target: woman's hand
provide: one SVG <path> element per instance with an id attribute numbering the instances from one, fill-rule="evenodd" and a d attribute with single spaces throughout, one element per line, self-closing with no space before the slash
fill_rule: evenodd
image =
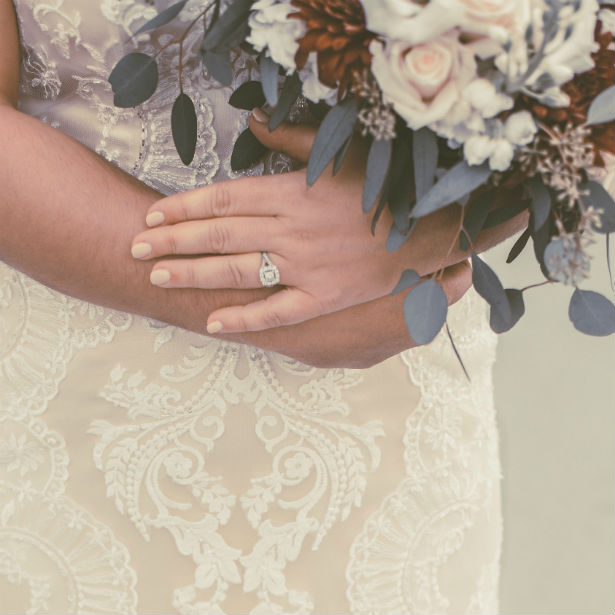
<path id="1" fill-rule="evenodd" d="M 388 212 L 384 212 L 373 236 L 371 229 L 371 214 L 362 213 L 361 202 L 366 154 L 360 142 L 349 151 L 342 167 L 335 177 L 327 169 L 312 188 L 306 188 L 305 171 L 272 176 L 252 177 L 223 182 L 163 199 L 149 208 L 147 225 L 161 225 L 137 236 L 133 243 L 133 256 L 146 259 L 174 255 L 209 255 L 160 261 L 153 268 L 151 279 L 153 283 L 166 288 L 260 288 L 261 252 L 266 251 L 279 270 L 282 289 L 265 299 L 243 306 L 233 306 L 214 311 L 208 318 L 209 333 L 253 331 L 293 324 L 381 297 L 390 293 L 397 283 L 404 268 L 400 255 L 386 252 L 386 239 L 391 222 Z M 250 125 L 253 131 L 267 146 L 281 150 L 299 160 L 307 161 L 315 134 L 314 127 L 285 125 L 272 133 L 253 115 Z"/>

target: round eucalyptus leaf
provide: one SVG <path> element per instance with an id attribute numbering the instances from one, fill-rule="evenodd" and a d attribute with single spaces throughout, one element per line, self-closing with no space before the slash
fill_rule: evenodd
<path id="1" fill-rule="evenodd" d="M 615 305 L 608 299 L 599 293 L 592 291 L 584 291 L 577 288 L 571 298 L 569 309 L 569 317 L 576 329 L 586 334 L 596 336 L 606 336 L 615 332 Z"/>
<path id="2" fill-rule="evenodd" d="M 502 323 L 510 323 L 512 319 L 511 309 L 508 300 L 507 296 L 499 279 L 492 269 L 474 253 L 472 253 L 472 278 L 474 286 L 477 292 L 485 299 Z"/>
<path id="3" fill-rule="evenodd" d="M 419 284 L 409 292 L 404 301 L 404 317 L 409 332 L 414 342 L 419 345 L 428 344 L 435 338 L 446 321 L 448 306 L 448 300 L 441 286 L 433 278 Z"/>
<path id="4" fill-rule="evenodd" d="M 151 97 L 155 91 L 158 83 L 158 69 L 155 59 L 143 53 L 135 52 L 123 57 L 115 66 L 110 74 L 109 79 L 114 95 L 114 104 L 118 107 L 125 108 L 137 106 Z"/>
<path id="5" fill-rule="evenodd" d="M 173 106 L 171 122 L 172 130 L 172 134 L 176 149 L 182 161 L 186 165 L 190 165 L 194 157 L 197 140 L 197 118 L 195 108 L 193 102 L 189 96 L 182 92 L 177 98 Z"/>
<path id="6" fill-rule="evenodd" d="M 615 84 L 602 92 L 593 100 L 588 111 L 587 124 L 590 125 L 613 121 L 615 118 Z"/>
<path id="7" fill-rule="evenodd" d="M 490 313 L 490 325 L 493 331 L 499 334 L 510 330 L 519 320 L 525 314 L 525 308 L 522 291 L 515 289 L 506 289 L 505 291 L 511 311 L 511 319 L 509 322 L 503 321 L 498 310 L 491 308 Z"/>
<path id="8" fill-rule="evenodd" d="M 560 265 L 565 259 L 566 255 L 566 251 L 564 243 L 562 239 L 558 237 L 551 239 L 544 252 L 544 263 L 552 279 L 559 280 L 561 276 L 560 273 L 561 268 Z"/>
<path id="9" fill-rule="evenodd" d="M 396 286 L 393 290 L 391 294 L 395 295 L 416 284 L 420 281 L 420 276 L 416 271 L 412 270 L 406 270 L 401 274 L 400 280 Z"/>

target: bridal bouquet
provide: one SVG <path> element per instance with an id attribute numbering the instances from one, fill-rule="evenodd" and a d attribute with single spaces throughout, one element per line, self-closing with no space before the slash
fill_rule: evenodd
<path id="1" fill-rule="evenodd" d="M 370 141 L 362 203 L 364 211 L 374 211 L 374 225 L 385 206 L 393 216 L 387 247 L 396 251 L 412 233 L 418 219 L 456 202 L 460 208 L 459 245 L 472 251 L 473 285 L 491 307 L 491 327 L 497 332 L 508 331 L 524 313 L 523 293 L 541 283 L 522 289 L 504 288 L 494 271 L 476 255 L 472 244 L 479 232 L 529 210 L 530 224 L 515 244 L 506 262 L 514 260 L 531 240 L 547 284 L 560 281 L 573 287 L 568 315 L 576 328 L 591 335 L 609 335 L 615 331 L 615 305 L 601 294 L 579 288 L 588 277 L 591 262 L 586 249 L 600 233 L 606 236 L 608 261 L 609 233 L 615 232 L 615 90 L 614 3 L 594 0 L 255 0 L 204 1 L 195 23 L 212 12 L 200 46 L 200 57 L 210 75 L 227 86 L 232 82 L 231 52 L 240 46 L 259 59 L 260 80 L 244 83 L 232 95 L 229 103 L 244 110 L 267 104 L 271 110 L 270 129 L 275 129 L 287 116 L 298 98 L 303 95 L 321 121 L 307 168 L 307 183 L 311 186 L 332 162 L 336 173 L 356 132 Z M 414 271 L 406 271 L 393 293 L 415 286 L 405 299 L 404 311 L 410 334 L 417 343 L 429 343 L 446 322 L 447 300 L 438 282 L 441 271 L 422 282 Z M 120 60 L 110 76 L 116 106 L 136 106 L 151 96 L 157 85 L 156 58 L 133 52 Z M 182 91 L 173 107 L 171 125 L 179 156 L 188 165 L 194 156 L 197 128 L 193 101 Z M 265 151 L 248 129 L 237 139 L 231 162 L 235 170 L 254 164 Z M 139 33 L 165 25 L 187 5 L 183 0 L 166 9 L 141 27 Z"/>

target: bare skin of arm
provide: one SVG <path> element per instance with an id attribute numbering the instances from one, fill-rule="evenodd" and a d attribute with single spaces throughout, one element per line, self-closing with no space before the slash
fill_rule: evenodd
<path id="1" fill-rule="evenodd" d="M 187 289 L 164 289 L 152 286 L 149 280 L 151 264 L 135 261 L 130 254 L 131 239 L 144 228 L 145 213 L 160 195 L 109 163 L 70 137 L 16 110 L 19 60 L 17 34 L 12 4 L 9 0 L 0 0 L 0 133 L 4 145 L 0 149 L 0 259 L 55 289 L 95 303 L 153 317 L 203 334 L 208 313 L 222 306 L 246 303 L 267 296 L 269 290 L 214 291 Z M 224 337 L 278 351 L 314 365 L 366 367 L 413 345 L 403 322 L 403 294 L 370 302 L 294 326 Z M 468 267 L 462 265 L 445 275 L 443 285 L 452 303 L 461 297 L 469 285 Z"/>

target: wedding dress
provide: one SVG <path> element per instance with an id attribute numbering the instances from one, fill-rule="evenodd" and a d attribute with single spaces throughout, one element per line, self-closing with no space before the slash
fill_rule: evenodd
<path id="1" fill-rule="evenodd" d="M 468 613 L 496 614 L 501 537 L 500 470 L 491 377 L 496 341 L 487 324 L 484 304 L 472 291 L 450 310 L 449 324 L 472 379 L 467 382 L 444 333 L 430 345 L 400 354 L 368 370 L 316 369 L 274 353 L 208 338 L 154 320 L 107 309 L 62 295 L 0 262 L 0 613 Z M 25 112 L 70 135 L 156 189 L 168 194 L 234 176 L 228 164 L 233 141 L 247 123 L 247 114 L 227 105 L 230 90 L 207 78 L 202 67 L 184 69 L 183 88 L 198 101 L 199 138 L 195 164 L 188 168 L 179 161 L 170 134 L 170 109 L 177 92 L 177 45 L 170 45 L 159 57 L 161 80 L 154 98 L 137 109 L 115 109 L 107 78 L 116 61 L 136 45 L 151 53 L 188 25 L 202 3 L 189 3 L 173 24 L 129 42 L 129 35 L 157 12 L 150 0 L 16 0 L 23 55 L 20 108 Z M 234 87 L 252 76 L 251 59 L 237 54 L 234 61 Z M 199 40 L 196 29 L 187 40 L 188 50 Z"/>

